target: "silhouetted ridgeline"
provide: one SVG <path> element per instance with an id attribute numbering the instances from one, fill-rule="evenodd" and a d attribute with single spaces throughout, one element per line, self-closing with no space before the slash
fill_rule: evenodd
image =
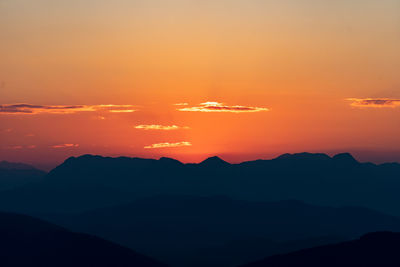
<path id="1" fill-rule="evenodd" d="M 299 251 L 283 255 L 278 255 L 267 258 L 265 260 L 242 266 L 243 267 L 322 267 L 338 267 L 342 266 L 353 267 L 368 266 L 383 267 L 395 267 L 400 266 L 400 233 L 380 232 L 366 235 L 357 240 L 331 245 L 323 246 Z"/>
<path id="2" fill-rule="evenodd" d="M 17 165 L 0 170 L 14 172 L 10 177 L 13 186 L 4 187 L 0 194 L 0 210 L 30 214 L 49 220 L 74 231 L 97 235 L 176 267 L 193 266 L 232 267 L 275 254 L 353 239 L 368 232 L 381 231 L 400 231 L 400 220 L 396 217 L 384 214 L 400 215 L 400 165 L 395 163 L 378 165 L 358 162 L 349 154 L 341 154 L 331 157 L 324 154 L 286 154 L 272 160 L 260 160 L 231 165 L 217 157 L 210 158 L 198 164 L 184 164 L 174 159 L 162 158 L 158 160 L 120 157 L 114 158 L 88 155 L 70 158 L 46 175 L 39 171 Z M 28 235 L 38 249 L 27 255 L 26 259 L 45 260 L 56 260 L 43 257 L 43 251 L 65 258 L 61 248 L 69 248 L 83 236 L 61 229 L 54 238 L 47 235 Z M 80 243 L 88 248 L 88 254 L 82 255 L 78 244 L 71 259 L 90 260 L 86 256 L 111 250 L 109 256 L 120 255 L 122 262 L 130 262 L 132 250 L 124 249 L 124 254 L 113 245 L 84 235 Z M 32 243 L 19 242 L 21 229 L 32 229 L 29 224 L 15 230 L 11 228 L 6 215 L 2 221 L 0 215 L 0 227 L 7 229 L 2 232 L 5 250 L 19 246 L 27 250 Z M 27 172 L 26 180 L 18 186 L 17 178 L 20 172 Z M 57 251 L 52 251 L 48 244 L 53 244 Z M 7 180 L 3 174 L 0 179 L 3 183 Z M 100 262 L 107 263 L 111 258 L 105 258 Z"/>
<path id="3" fill-rule="evenodd" d="M 36 168 L 30 165 L 22 163 L 17 163 L 5 161 L 0 161 L 0 169 L 15 170 L 36 170 Z"/>
<path id="4" fill-rule="evenodd" d="M 128 204 L 95 210 L 76 215 L 54 216 L 48 219 L 75 231 L 93 234 L 123 245 L 177 267 L 216 266 L 214 267 L 236 266 L 278 253 L 285 253 L 299 249 L 357 238 L 363 234 L 373 231 L 400 231 L 400 219 L 363 208 L 334 208 L 308 205 L 298 201 L 265 202 L 250 202 L 230 199 L 223 197 L 163 196 L 141 199 Z"/>
<path id="5" fill-rule="evenodd" d="M 84 234 L 74 233 L 55 225 L 27 216 L 8 213 L 0 213 L 0 266 L 4 267 L 19 266 L 23 266 L 32 267 L 36 266 L 45 267 L 63 266 L 67 267 L 76 266 L 117 267 L 126 267 L 130 266 L 135 267 L 151 267 L 166 266 L 145 256 L 143 256 L 131 250 L 105 240 L 92 236 Z"/>
<path id="6" fill-rule="evenodd" d="M 76 158 L 70 158 L 49 173 L 43 182 L 2 193 L 0 197 L 0 208 L 26 212 L 39 211 L 81 211 L 121 203 L 143 197 L 155 196 L 161 194 L 179 194 L 205 196 L 223 195 L 238 199 L 275 201 L 291 199 L 296 199 L 319 205 L 349 205 L 369 207 L 400 216 L 400 193 L 400 165 L 395 163 L 378 165 L 357 162 L 350 154 L 342 154 L 331 157 L 324 154 L 315 154 L 303 153 L 294 155 L 286 154 L 272 160 L 260 160 L 235 164 L 229 164 L 216 157 L 208 159 L 200 164 L 183 164 L 173 159 L 163 158 L 159 160 L 121 157 L 113 158 L 87 155 Z"/>
<path id="7" fill-rule="evenodd" d="M 0 190 L 10 189 L 21 186 L 31 183 L 38 182 L 42 180 L 46 174 L 46 172 L 37 169 L 29 165 L 21 163 L 13 163 L 5 161 L 0 161 Z"/>

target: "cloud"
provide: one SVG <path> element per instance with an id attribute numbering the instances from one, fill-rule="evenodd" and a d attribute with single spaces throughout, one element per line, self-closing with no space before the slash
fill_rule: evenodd
<path id="1" fill-rule="evenodd" d="M 11 146 L 7 148 L 14 150 L 18 150 L 23 149 L 23 146 L 19 145 L 14 145 L 16 146 Z"/>
<path id="2" fill-rule="evenodd" d="M 163 148 L 167 148 L 182 147 L 191 146 L 193 145 L 189 142 L 184 141 L 186 142 L 169 143 L 168 142 L 164 143 L 160 143 L 154 144 L 147 146 L 143 147 L 146 149 L 154 149 Z"/>
<path id="3" fill-rule="evenodd" d="M 38 105 L 28 104 L 22 103 L 24 104 L 8 104 L 0 105 L 0 114 L 34 114 L 71 114 L 81 112 L 95 112 L 128 113 L 136 111 L 133 105 L 116 105 L 112 104 L 102 105 Z"/>
<path id="4" fill-rule="evenodd" d="M 50 147 L 57 149 L 62 148 L 74 148 L 79 147 L 79 144 L 57 144 L 59 145 L 54 145 Z"/>
<path id="5" fill-rule="evenodd" d="M 21 145 L 15 145 L 13 146 L 8 146 L 4 148 L 12 150 L 31 149 L 34 149 L 38 147 L 35 145 L 29 145 L 25 146 Z"/>
<path id="6" fill-rule="evenodd" d="M 135 126 L 136 129 L 147 130 L 163 130 L 167 131 L 172 130 L 185 129 L 189 129 L 189 127 L 183 127 L 175 125 L 168 126 L 160 125 L 139 125 Z"/>
<path id="7" fill-rule="evenodd" d="M 364 107 L 371 108 L 392 108 L 399 107 L 400 105 L 400 99 L 380 98 L 347 98 L 346 101 L 351 101 L 351 106 L 355 107 L 364 108 Z"/>
<path id="8" fill-rule="evenodd" d="M 199 104 L 199 106 L 189 107 L 180 108 L 177 110 L 181 111 L 200 112 L 216 112 L 237 113 L 252 113 L 256 112 L 269 111 L 269 109 L 267 108 L 257 107 L 243 106 L 237 105 L 231 106 L 223 104 L 225 103 L 213 102 L 206 102 Z"/>
<path id="9" fill-rule="evenodd" d="M 186 103 L 177 103 L 173 105 L 177 106 L 187 106 L 190 104 Z"/>
<path id="10" fill-rule="evenodd" d="M 125 109 L 119 109 L 121 110 L 114 109 L 116 110 L 109 110 L 109 112 L 114 113 L 131 113 L 137 111 L 133 109 L 127 109 L 123 110 Z"/>

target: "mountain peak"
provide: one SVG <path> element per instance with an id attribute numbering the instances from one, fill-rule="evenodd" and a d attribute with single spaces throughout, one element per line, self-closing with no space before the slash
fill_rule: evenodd
<path id="1" fill-rule="evenodd" d="M 212 156 L 214 157 L 210 157 L 200 163 L 200 165 L 207 166 L 213 166 L 211 167 L 222 166 L 229 165 L 231 164 L 223 160 L 217 156 Z"/>
<path id="2" fill-rule="evenodd" d="M 342 153 L 338 154 L 334 156 L 333 157 L 334 160 L 339 161 L 343 163 L 358 163 L 358 161 L 349 153 Z"/>
<path id="3" fill-rule="evenodd" d="M 166 157 L 161 157 L 159 160 L 159 162 L 165 163 L 169 164 L 167 163 L 178 165 L 182 165 L 184 164 L 179 161 L 175 159 Z"/>
<path id="4" fill-rule="evenodd" d="M 291 154 L 287 153 L 282 155 L 275 159 L 281 159 L 300 160 L 326 160 L 331 158 L 327 155 L 322 153 L 316 153 L 302 152 L 304 153 L 299 153 Z"/>

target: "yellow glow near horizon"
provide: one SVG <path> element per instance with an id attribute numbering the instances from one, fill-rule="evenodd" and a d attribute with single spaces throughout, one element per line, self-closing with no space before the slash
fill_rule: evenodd
<path id="1" fill-rule="evenodd" d="M 97 154 L 157 157 L 166 155 L 188 161 L 204 159 L 207 155 L 223 155 L 235 161 L 273 156 L 287 152 L 314 151 L 359 151 L 359 156 L 370 155 L 370 151 L 382 151 L 389 159 L 400 160 L 400 132 L 398 100 L 400 96 L 398 71 L 400 67 L 400 2 L 396 0 L 354 0 L 342 1 L 320 0 L 207 0 L 201 1 L 167 0 L 131 1 L 79 0 L 62 1 L 42 0 L 1 0 L 0 5 L 0 159 L 19 161 L 59 161 L 71 155 L 90 153 Z M 182 139 L 191 144 L 160 149 L 144 149 L 152 144 L 180 144 Z M 80 144 L 56 149 L 57 144 Z"/>

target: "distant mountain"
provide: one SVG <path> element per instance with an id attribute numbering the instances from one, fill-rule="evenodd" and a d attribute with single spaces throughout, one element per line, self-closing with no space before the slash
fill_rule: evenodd
<path id="1" fill-rule="evenodd" d="M 53 216 L 48 219 L 74 230 L 96 235 L 123 245 L 145 254 L 150 255 L 173 266 L 234 266 L 258 259 L 264 256 L 292 251 L 297 249 L 355 238 L 367 232 L 388 230 L 393 231 L 400 231 L 400 219 L 367 209 L 353 207 L 333 208 L 308 205 L 298 201 L 264 202 L 251 202 L 235 200 L 223 197 L 163 196 L 141 199 L 131 203 L 92 211 L 78 215 L 64 216 Z"/>
<path id="2" fill-rule="evenodd" d="M 399 252 L 400 242 L 400 233 L 381 232 L 364 235 L 360 239 L 337 244 L 324 246 L 303 250 L 282 255 L 271 256 L 261 261 L 242 266 L 246 267 L 305 267 L 341 267 L 345 266 L 350 267 L 370 266 L 381 267 L 396 267 L 400 266 L 400 256 Z"/>
<path id="3" fill-rule="evenodd" d="M 149 197 L 164 194 L 178 194 L 200 196 L 211 196 L 222 195 L 237 199 L 261 201 L 274 201 L 295 199 L 318 205 L 341 206 L 363 206 L 400 216 L 400 193 L 400 164 L 392 163 L 379 165 L 358 162 L 349 154 L 340 154 L 333 157 L 323 154 L 299 153 L 301 154 L 286 154 L 271 160 L 260 160 L 234 164 L 230 164 L 217 157 L 210 158 L 198 164 L 184 164 L 174 159 L 162 158 L 160 160 L 122 157 L 114 158 L 87 155 L 70 158 L 49 173 L 44 180 L 36 185 L 0 193 L 0 209 L 23 212 L 39 211 L 44 212 L 83 211 L 135 200 L 142 197 Z"/>
<path id="4" fill-rule="evenodd" d="M 5 161 L 0 161 L 0 190 L 12 189 L 13 188 L 18 187 L 32 183 L 38 182 L 42 180 L 46 174 L 46 172 L 37 169 L 32 166 L 26 164 L 20 163 L 13 163 Z"/>
<path id="5" fill-rule="evenodd" d="M 76 231 L 97 235 L 176 266 L 232 266 L 252 261 L 262 257 L 333 242 L 348 240 L 373 231 L 400 231 L 400 219 L 380 213 L 400 215 L 400 164 L 392 163 L 379 165 L 358 162 L 349 154 L 340 154 L 333 157 L 323 154 L 300 153 L 283 155 L 275 159 L 251 161 L 238 164 L 230 164 L 217 157 L 210 158 L 198 164 L 184 164 L 171 158 L 148 159 L 120 157 L 115 158 L 87 155 L 70 158 L 46 175 L 31 183 L 25 183 L 21 186 L 0 191 L 0 209 L 39 216 Z M 294 198 L 301 201 L 286 201 Z"/>
<path id="6" fill-rule="evenodd" d="M 203 167 L 215 168 L 222 167 L 226 167 L 230 165 L 229 163 L 216 156 L 212 157 L 211 157 L 205 160 L 198 164 Z"/>
<path id="7" fill-rule="evenodd" d="M 15 170 L 32 170 L 37 169 L 32 166 L 27 164 L 21 163 L 17 163 L 5 161 L 0 161 L 0 169 Z"/>
<path id="8" fill-rule="evenodd" d="M 84 234 L 74 233 L 52 224 L 27 216 L 8 213 L 0 213 L 0 266 L 4 267 L 19 266 L 34 267 L 38 266 L 45 267 L 55 266 L 62 267 L 78 266 L 115 267 L 121 266 L 144 267 L 160 267 L 164 265 L 131 250 L 96 237 Z"/>

